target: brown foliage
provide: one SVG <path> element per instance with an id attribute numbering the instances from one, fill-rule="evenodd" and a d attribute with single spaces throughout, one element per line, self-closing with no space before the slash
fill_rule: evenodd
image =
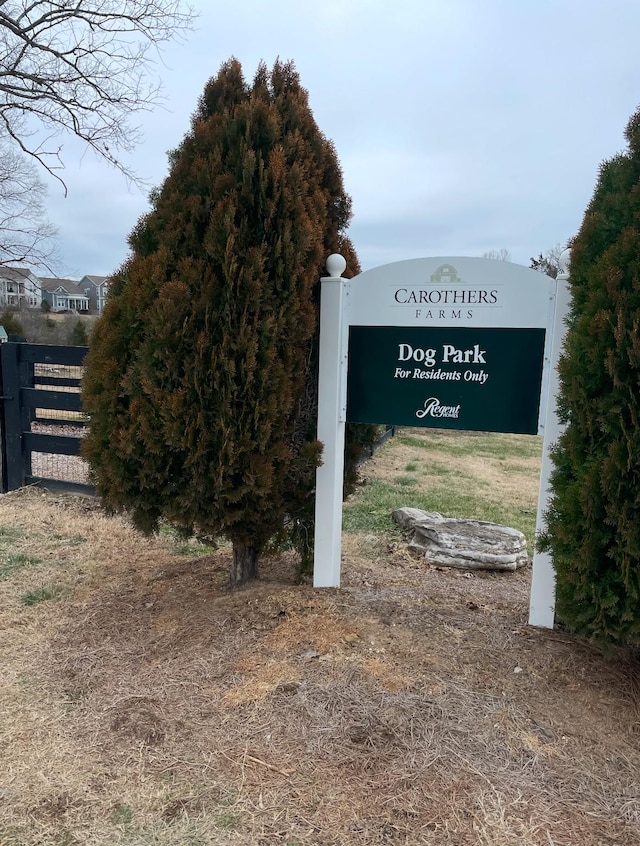
<path id="1" fill-rule="evenodd" d="M 134 254 L 117 275 L 104 316 L 95 331 L 83 393 L 92 422 L 84 453 L 91 464 L 99 492 L 111 510 L 129 510 L 139 528 L 153 530 L 161 516 L 187 531 L 231 538 L 238 545 L 259 550 L 309 519 L 320 446 L 315 439 L 318 283 L 326 255 L 342 247 L 353 252 L 342 234 L 351 214 L 334 148 L 319 131 L 293 65 L 277 62 L 271 72 L 261 65 L 251 86 L 244 83 L 239 62 L 231 59 L 207 85 L 192 120 L 191 130 L 171 157 L 171 172 L 154 199 L 152 211 L 139 222 L 130 239 Z"/>

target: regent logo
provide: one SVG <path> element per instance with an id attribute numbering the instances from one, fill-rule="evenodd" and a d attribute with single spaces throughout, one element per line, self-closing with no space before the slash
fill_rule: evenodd
<path id="1" fill-rule="evenodd" d="M 425 402 L 423 408 L 416 411 L 416 415 L 420 420 L 426 417 L 439 418 L 459 419 L 460 405 L 454 406 L 447 406 L 441 405 L 439 399 L 435 397 L 430 397 Z"/>

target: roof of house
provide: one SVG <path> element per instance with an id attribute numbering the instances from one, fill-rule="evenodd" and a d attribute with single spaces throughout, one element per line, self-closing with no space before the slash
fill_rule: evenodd
<path id="1" fill-rule="evenodd" d="M 33 276 L 32 272 L 28 268 L 5 266 L 0 266 L 0 277 L 13 281 L 22 280 Z"/>
<path id="2" fill-rule="evenodd" d="M 81 281 L 88 280 L 96 286 L 100 286 L 110 278 L 108 276 L 94 275 L 84 275 Z"/>
<path id="3" fill-rule="evenodd" d="M 50 293 L 53 293 L 61 289 L 70 294 L 77 296 L 84 296 L 83 292 L 75 281 L 63 278 L 47 277 L 40 277 L 40 281 L 43 289 Z"/>

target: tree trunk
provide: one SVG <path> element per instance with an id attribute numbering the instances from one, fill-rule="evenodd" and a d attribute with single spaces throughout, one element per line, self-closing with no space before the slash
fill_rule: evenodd
<path id="1" fill-rule="evenodd" d="M 258 577 L 258 551 L 254 546 L 234 542 L 233 547 L 233 555 L 230 574 L 232 584 L 240 584 Z"/>

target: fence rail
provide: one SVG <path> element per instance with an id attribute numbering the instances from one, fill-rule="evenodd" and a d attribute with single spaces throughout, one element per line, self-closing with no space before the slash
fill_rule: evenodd
<path id="1" fill-rule="evenodd" d="M 88 483 L 87 469 L 79 458 L 82 433 L 86 420 L 81 408 L 81 383 L 83 362 L 88 350 L 84 347 L 70 347 L 16 343 L 0 344 L 0 447 L 2 455 L 2 470 L 0 492 L 15 490 L 27 484 L 92 494 L 94 490 Z M 69 457 L 65 467 L 59 456 Z"/>

